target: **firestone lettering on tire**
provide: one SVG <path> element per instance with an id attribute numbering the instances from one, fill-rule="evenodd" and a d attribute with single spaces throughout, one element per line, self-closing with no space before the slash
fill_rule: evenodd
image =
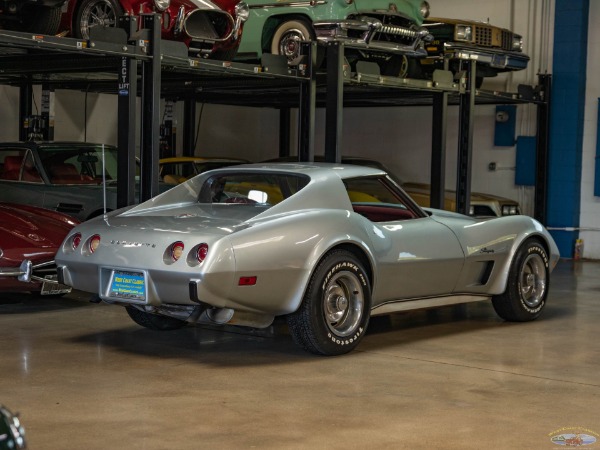
<path id="1" fill-rule="evenodd" d="M 528 253 L 530 254 L 534 252 L 538 253 L 543 259 L 546 267 L 548 267 L 548 258 L 546 254 L 545 250 L 537 246 L 533 246 L 528 249 Z"/>
<path id="2" fill-rule="evenodd" d="M 352 343 L 359 338 L 359 336 L 363 333 L 364 329 L 363 327 L 359 327 L 359 328 L 355 334 L 355 335 L 350 338 L 344 339 L 340 339 L 336 336 L 331 333 L 328 333 L 328 338 L 334 343 L 338 345 L 348 345 Z"/>

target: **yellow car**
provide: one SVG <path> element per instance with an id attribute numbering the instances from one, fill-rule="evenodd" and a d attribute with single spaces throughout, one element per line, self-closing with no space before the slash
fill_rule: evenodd
<path id="1" fill-rule="evenodd" d="M 182 156 L 178 157 L 163 158 L 159 160 L 159 174 L 160 180 L 166 184 L 178 184 L 192 177 L 209 170 L 230 166 L 248 163 L 251 161 L 237 158 L 215 157 L 192 157 Z"/>

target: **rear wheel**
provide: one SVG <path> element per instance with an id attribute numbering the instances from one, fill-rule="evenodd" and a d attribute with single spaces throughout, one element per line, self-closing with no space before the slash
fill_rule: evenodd
<path id="1" fill-rule="evenodd" d="M 493 298 L 492 303 L 497 314 L 502 318 L 508 321 L 516 321 L 520 322 L 534 320 L 540 315 L 546 303 L 549 285 L 549 278 L 548 257 L 546 251 L 537 240 L 529 240 L 522 245 L 516 253 L 510 268 L 505 292 Z"/>
<path id="2" fill-rule="evenodd" d="M 126 309 L 128 314 L 135 323 L 149 329 L 163 331 L 173 330 L 181 328 L 187 324 L 185 321 L 170 317 L 149 313 L 140 310 L 132 306 L 127 306 Z"/>
<path id="3" fill-rule="evenodd" d="M 311 353 L 333 356 L 348 353 L 356 347 L 364 335 L 369 321 L 371 304 L 370 284 L 366 272 L 361 263 L 352 253 L 341 250 L 334 250 L 323 258 L 311 278 L 302 303 L 297 311 L 287 316 L 287 320 L 291 334 L 295 342 Z"/>
<path id="4" fill-rule="evenodd" d="M 73 26 L 73 33 L 75 37 L 85 39 L 90 39 L 90 30 L 97 27 L 99 28 L 116 27 L 119 17 L 123 16 L 123 9 L 117 0 L 82 0 L 75 15 L 75 20 Z"/>
<path id="5" fill-rule="evenodd" d="M 297 20 L 292 20 L 281 23 L 277 28 L 273 36 L 271 47 L 271 53 L 278 55 L 286 56 L 289 65 L 298 65 L 301 59 L 301 48 L 300 43 L 303 41 L 311 41 L 315 39 L 315 35 L 313 30 L 311 24 L 304 20 L 299 19 Z"/>

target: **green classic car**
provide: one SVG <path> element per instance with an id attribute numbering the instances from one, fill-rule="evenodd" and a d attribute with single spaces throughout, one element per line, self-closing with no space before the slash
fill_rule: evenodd
<path id="1" fill-rule="evenodd" d="M 269 53 L 286 56 L 290 65 L 297 65 L 301 60 L 300 41 L 317 41 L 324 43 L 335 41 L 344 43 L 347 50 L 345 55 L 348 60 L 371 60 L 384 66 L 399 55 L 426 56 L 423 42 L 431 37 L 428 30 L 420 25 L 429 14 L 429 3 L 421 0 L 294 0 L 279 0 L 275 1 L 261 0 L 247 0 L 250 10 L 249 17 L 245 24 L 241 42 L 238 52 L 238 59 L 260 59 L 263 53 Z"/>

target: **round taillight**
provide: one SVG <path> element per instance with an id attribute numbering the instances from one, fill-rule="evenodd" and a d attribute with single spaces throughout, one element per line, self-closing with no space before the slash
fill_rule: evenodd
<path id="1" fill-rule="evenodd" d="M 99 234 L 98 236 L 97 234 L 91 237 L 89 241 L 89 249 L 90 253 L 94 253 L 98 247 L 101 239 Z"/>
<path id="2" fill-rule="evenodd" d="M 206 243 L 203 243 L 198 246 L 196 253 L 197 261 L 200 263 L 202 263 L 206 257 L 207 256 L 209 247 Z"/>
<path id="3" fill-rule="evenodd" d="M 184 246 L 183 242 L 179 241 L 177 241 L 171 245 L 171 256 L 174 261 L 177 261 L 181 256 L 183 254 Z"/>
<path id="4" fill-rule="evenodd" d="M 77 233 L 73 235 L 72 240 L 72 249 L 75 250 L 78 248 L 81 242 L 81 233 Z"/>

